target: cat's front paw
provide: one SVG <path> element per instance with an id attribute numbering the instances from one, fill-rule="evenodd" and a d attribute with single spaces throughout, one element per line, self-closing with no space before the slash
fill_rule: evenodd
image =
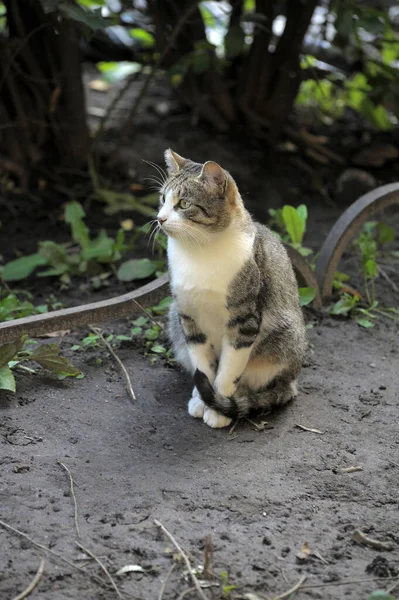
<path id="1" fill-rule="evenodd" d="M 198 395 L 193 392 L 193 397 L 189 400 L 188 405 L 188 411 L 189 415 L 195 418 L 203 418 L 204 412 L 206 405 Z"/>
<path id="2" fill-rule="evenodd" d="M 212 428 L 221 428 L 229 426 L 233 419 L 228 418 L 214 410 L 210 408 L 205 408 L 203 416 L 203 420 L 206 424 Z"/>

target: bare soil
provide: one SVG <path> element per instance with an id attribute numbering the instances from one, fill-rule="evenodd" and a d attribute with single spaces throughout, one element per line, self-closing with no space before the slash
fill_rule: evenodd
<path id="1" fill-rule="evenodd" d="M 221 572 L 228 572 L 228 585 L 238 586 L 225 598 L 275 597 L 285 593 L 305 575 L 307 579 L 294 598 L 366 600 L 373 590 L 392 587 L 399 572 L 399 459 L 398 406 L 399 324 L 379 319 L 375 328 L 368 331 L 351 322 L 308 311 L 310 347 L 300 382 L 301 392 L 297 400 L 282 411 L 269 416 L 261 428 L 248 421 L 238 423 L 234 431 L 210 429 L 187 414 L 186 407 L 192 384 L 186 374 L 159 361 L 153 364 L 140 344 L 123 344 L 117 351 L 130 375 L 137 398 L 135 406 L 129 400 L 122 375 L 112 357 L 102 350 L 73 353 L 70 347 L 87 333 L 84 329 L 55 339 L 85 374 L 84 380 L 59 381 L 50 376 L 20 374 L 17 394 L 0 393 L 0 520 L 82 568 L 83 572 L 34 546 L 31 540 L 0 526 L 0 599 L 10 600 L 21 593 L 35 574 L 42 556 L 47 559 L 43 576 L 31 597 L 52 600 L 109 600 L 118 597 L 97 562 L 83 560 L 78 541 L 106 566 L 124 597 L 133 600 L 157 600 L 171 566 L 176 563 L 163 595 L 164 600 L 197 599 L 196 591 L 183 595 L 192 585 L 183 562 L 177 558 L 171 542 L 153 522 L 158 519 L 178 540 L 195 568 L 204 564 L 204 539 L 212 536 L 214 585 L 203 592 L 212 600 L 223 597 Z M 304 174 L 285 160 L 268 159 L 254 146 L 239 155 L 237 141 L 229 145 L 201 130 L 181 134 L 177 150 L 194 147 L 198 160 L 212 158 L 231 168 L 259 219 L 267 220 L 267 208 L 289 202 L 306 202 L 311 219 L 305 244 L 317 249 L 342 209 L 322 199 Z M 8 260 L 16 249 L 33 251 L 37 239 L 57 239 L 65 239 L 66 227 L 54 217 L 52 223 L 40 205 L 27 210 L 28 216 L 2 216 L 3 226 L 0 251 Z M 159 162 L 163 148 L 177 143 L 179 137 L 170 121 L 160 125 L 156 140 L 150 127 L 136 131 L 140 144 L 135 145 L 137 180 L 147 175 L 146 166 L 138 167 L 138 153 Z M 53 283 L 33 281 L 30 288 L 37 296 L 52 290 L 67 303 L 76 304 L 124 291 L 116 285 L 95 295 L 76 281 L 71 292 L 60 292 Z M 356 544 L 351 539 L 356 527 L 374 539 L 392 543 L 390 552 Z M 387 281 L 379 280 L 377 294 L 384 305 L 398 305 L 398 296 Z M 358 262 L 348 253 L 341 268 L 352 275 L 354 284 L 361 283 Z M 96 207 L 89 215 L 90 224 L 117 228 L 120 215 L 110 224 Z M 80 539 L 75 531 L 74 504 L 68 476 L 59 461 L 68 467 L 74 479 Z M 128 321 L 103 324 L 105 331 L 127 332 Z M 139 565 L 143 570 L 116 576 L 117 570 L 127 565 Z M 312 553 L 304 560 L 296 556 L 306 541 Z M 399 284 L 398 273 L 389 272 L 393 282 Z M 107 584 L 95 582 L 92 576 L 101 577 Z"/>

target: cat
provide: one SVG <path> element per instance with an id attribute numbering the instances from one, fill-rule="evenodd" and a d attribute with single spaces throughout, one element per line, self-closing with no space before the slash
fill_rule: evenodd
<path id="1" fill-rule="evenodd" d="M 275 405 L 284 404 L 297 395 L 297 381 L 307 346 L 305 328 L 294 271 L 284 246 L 266 226 L 256 223 L 245 208 L 236 184 L 229 173 L 212 160 L 201 164 L 186 159 L 169 149 L 164 153 L 168 174 L 160 190 L 160 204 L 157 218 L 159 227 L 168 237 L 168 262 L 173 300 L 169 314 L 168 332 L 176 360 L 194 376 L 195 385 L 187 409 L 191 416 L 202 419 L 209 426 L 214 428 L 227 427 L 233 419 L 249 414 L 254 409 L 266 411 Z"/>

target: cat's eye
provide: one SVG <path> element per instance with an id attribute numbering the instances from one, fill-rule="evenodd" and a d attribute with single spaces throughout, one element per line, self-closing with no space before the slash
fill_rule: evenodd
<path id="1" fill-rule="evenodd" d="M 179 207 L 183 209 L 185 209 L 189 207 L 190 204 L 191 203 L 185 200 L 181 199 L 179 203 Z"/>
<path id="2" fill-rule="evenodd" d="M 160 204 L 164 204 L 165 202 L 165 198 L 164 194 L 161 194 L 160 199 Z"/>

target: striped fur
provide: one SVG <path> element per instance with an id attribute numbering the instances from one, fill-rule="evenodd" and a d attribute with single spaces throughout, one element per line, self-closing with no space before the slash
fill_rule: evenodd
<path id="1" fill-rule="evenodd" d="M 174 298 L 169 317 L 169 334 L 177 360 L 194 376 L 196 386 L 189 402 L 189 413 L 213 427 L 227 426 L 232 418 L 248 414 L 253 410 L 268 410 L 274 405 L 284 403 L 296 395 L 296 380 L 299 374 L 306 347 L 305 327 L 299 302 L 297 285 L 291 263 L 283 246 L 269 229 L 253 221 L 244 206 L 235 182 L 228 173 L 211 160 L 203 165 L 183 158 L 169 150 L 165 155 L 169 175 L 161 190 L 159 214 L 163 229 L 168 235 L 168 256 L 171 286 Z"/>

